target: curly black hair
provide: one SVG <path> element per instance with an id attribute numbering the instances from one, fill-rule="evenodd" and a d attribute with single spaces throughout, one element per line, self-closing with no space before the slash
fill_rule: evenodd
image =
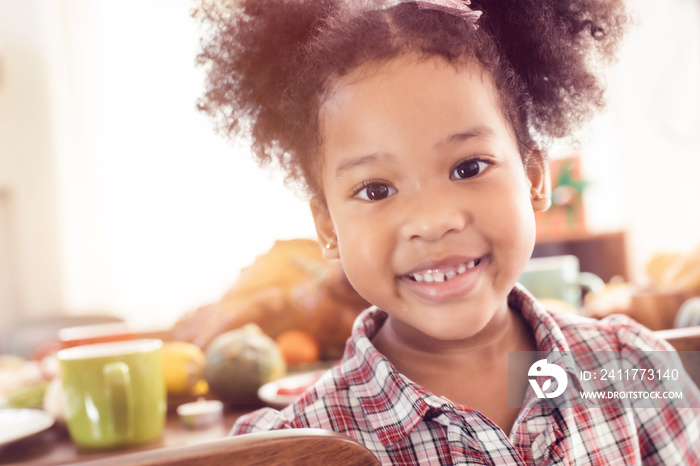
<path id="1" fill-rule="evenodd" d="M 206 27 L 198 62 L 207 68 L 206 91 L 197 106 L 214 119 L 218 131 L 230 137 L 251 138 L 255 155 L 262 165 L 275 161 L 286 171 L 288 181 L 300 184 L 310 194 L 322 194 L 318 178 L 320 135 L 319 111 L 334 80 L 367 62 L 387 60 L 406 53 L 416 53 L 424 57 L 440 56 L 452 63 L 477 62 L 491 74 L 498 90 L 504 114 L 512 125 L 525 163 L 530 152 L 538 147 L 535 141 L 567 136 L 604 104 L 600 66 L 613 58 L 627 21 L 623 0 L 473 0 L 471 7 L 482 12 L 476 28 L 456 15 L 432 9 L 420 9 L 416 2 L 386 2 L 379 0 L 205 0 L 193 15 Z"/>

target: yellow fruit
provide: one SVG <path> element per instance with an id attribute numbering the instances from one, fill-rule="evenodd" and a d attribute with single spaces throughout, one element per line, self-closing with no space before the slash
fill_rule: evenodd
<path id="1" fill-rule="evenodd" d="M 203 373 L 206 360 L 205 355 L 201 348 L 191 343 L 185 342 L 164 342 L 161 352 L 163 373 L 166 388 L 169 393 L 192 393 L 199 382 L 203 380 Z"/>

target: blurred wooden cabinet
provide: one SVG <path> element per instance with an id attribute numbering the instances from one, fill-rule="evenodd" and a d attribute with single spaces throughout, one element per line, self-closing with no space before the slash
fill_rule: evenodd
<path id="1" fill-rule="evenodd" d="M 579 258 L 581 271 L 594 273 L 608 283 L 614 276 L 619 276 L 626 280 L 630 279 L 628 273 L 625 232 L 613 232 L 601 234 L 580 234 L 549 238 L 541 238 L 537 240 L 532 257 L 539 257 L 571 254 Z"/>

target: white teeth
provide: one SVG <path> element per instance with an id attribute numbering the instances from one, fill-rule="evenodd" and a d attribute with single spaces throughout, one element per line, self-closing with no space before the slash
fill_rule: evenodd
<path id="1" fill-rule="evenodd" d="M 473 269 L 479 262 L 473 260 L 468 263 L 460 265 L 456 270 L 450 270 L 446 272 L 434 271 L 428 271 L 421 273 L 414 273 L 409 276 L 415 281 L 418 282 L 434 283 L 432 282 L 442 282 L 450 280 L 470 269 Z"/>

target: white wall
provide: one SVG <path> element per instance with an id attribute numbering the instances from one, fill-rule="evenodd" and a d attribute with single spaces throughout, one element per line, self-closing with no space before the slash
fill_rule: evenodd
<path id="1" fill-rule="evenodd" d="M 10 310 L 19 311 L 19 304 L 17 301 L 17 288 L 15 285 L 15 280 L 14 273 L 16 269 L 13 251 L 13 239 L 10 233 L 10 198 L 7 190 L 0 190 L 0 309 L 5 311 L 0 314 L 0 329 L 16 316 L 11 314 Z"/>
<path id="2" fill-rule="evenodd" d="M 37 7 L 36 2 L 0 1 L 0 187 L 3 218 L 0 224 L 4 231 L 0 235 L 0 258 L 4 263 L 1 268 L 11 283 L 0 288 L 0 292 L 10 288 L 10 296 L 4 296 L 0 301 L 6 308 L 0 310 L 0 326 L 15 318 L 20 311 L 28 317 L 56 310 L 63 298 L 60 282 L 56 278 L 61 274 L 59 214 L 56 198 L 57 184 L 52 142 L 50 137 L 51 127 L 47 39 L 47 25 L 50 20 L 45 11 Z"/>
<path id="3" fill-rule="evenodd" d="M 586 198 L 586 212 L 594 229 L 628 228 L 630 267 L 635 281 L 645 281 L 644 265 L 654 252 L 665 250 L 687 251 L 700 243 L 700 85 L 700 2 L 696 0 L 672 0 L 662 3 L 650 0 L 631 0 L 637 23 L 631 27 L 618 63 L 609 74 L 609 109 L 593 126 L 591 139 L 583 145 L 584 167 L 592 183 Z"/>
<path id="4" fill-rule="evenodd" d="M 0 301 L 0 326 L 14 314 L 43 315 L 61 311 L 70 313 L 115 312 L 141 325 L 168 325 L 187 310 L 217 299 L 234 282 L 237 272 L 278 238 L 315 236 L 306 204 L 281 185 L 278 178 L 258 169 L 243 147 L 236 149 L 214 134 L 207 119 L 193 109 L 202 89 L 202 72 L 193 66 L 199 39 L 188 0 L 0 0 L 0 191 L 5 191 L 0 240 L 10 244 L 8 268 L 10 277 L 14 297 Z M 596 123 L 593 134 L 584 144 L 584 168 L 592 184 L 585 197 L 592 231 L 629 228 L 633 269 L 640 279 L 643 263 L 655 249 L 688 248 L 700 242 L 700 218 L 696 204 L 700 194 L 700 123 L 699 112 L 700 4 L 695 0 L 670 0 L 662 6 L 651 0 L 633 0 L 642 21 L 629 37 L 619 65 L 611 76 L 610 111 Z"/>
<path id="5" fill-rule="evenodd" d="M 2 0 L 0 16 L 15 27 L 2 29 L 3 42 L 28 41 L 39 51 L 41 71 L 13 62 L 4 51 L 1 58 L 7 79 L 0 89 L 3 96 L 13 96 L 0 123 L 4 129 L 32 92 L 41 107 L 44 127 L 28 121 L 18 122 L 23 134 L 14 129 L 2 138 L 0 163 L 15 162 L 19 168 L 6 174 L 12 184 L 41 185 L 47 192 L 40 205 L 19 206 L 26 215 L 53 220 L 53 231 L 28 221 L 15 225 L 20 237 L 16 246 L 29 266 L 53 256 L 57 267 L 36 278 L 37 266 L 21 278 L 22 313 L 45 314 L 61 309 L 69 313 L 114 312 L 143 325 L 166 325 L 183 312 L 219 298 L 233 282 L 239 270 L 271 246 L 275 239 L 315 235 L 306 204 L 284 187 L 279 179 L 258 169 L 245 149 L 235 149 L 213 133 L 210 122 L 195 110 L 196 99 L 202 92 L 202 72 L 193 66 L 199 40 L 188 1 Z M 16 146 L 36 144 L 27 150 L 42 162 L 30 163 Z M 29 298 L 57 288 L 41 302 L 29 302 Z M 51 255 L 36 250 L 36 246 L 51 245 Z M 36 17 L 45 17 L 50 24 L 40 24 Z M 50 183 L 41 182 L 43 172 Z"/>

